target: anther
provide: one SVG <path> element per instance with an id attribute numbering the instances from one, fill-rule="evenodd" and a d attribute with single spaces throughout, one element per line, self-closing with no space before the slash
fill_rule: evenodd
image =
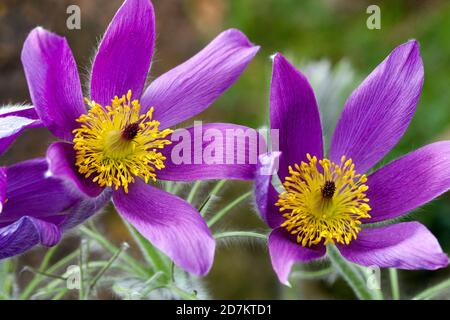
<path id="1" fill-rule="evenodd" d="M 333 196 L 336 190 L 336 187 L 334 181 L 326 181 L 322 189 L 322 196 L 327 199 L 331 199 Z"/>
<path id="2" fill-rule="evenodd" d="M 123 130 L 122 132 L 122 136 L 124 139 L 129 141 L 134 139 L 137 135 L 140 129 L 139 126 L 139 124 L 135 122 L 135 123 L 128 124 Z"/>

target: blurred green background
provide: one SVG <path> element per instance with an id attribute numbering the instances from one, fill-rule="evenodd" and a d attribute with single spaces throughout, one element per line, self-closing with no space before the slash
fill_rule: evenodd
<path id="1" fill-rule="evenodd" d="M 347 89 L 346 95 L 396 46 L 412 38 L 420 41 L 425 70 L 425 84 L 415 117 L 401 142 L 383 162 L 387 161 L 432 141 L 450 138 L 450 0 L 405 0 L 375 1 L 323 0 L 229 0 L 154 0 L 157 22 L 157 49 L 151 72 L 153 78 L 182 62 L 197 52 L 222 30 L 232 27 L 241 29 L 254 43 L 261 45 L 262 49 L 237 83 L 210 108 L 196 118 L 211 121 L 233 122 L 259 128 L 266 123 L 271 66 L 270 56 L 278 50 L 300 65 L 317 60 L 327 59 L 333 65 L 346 58 L 354 70 L 354 84 Z M 0 105 L 30 101 L 19 56 L 23 42 L 28 32 L 38 24 L 68 38 L 84 81 L 88 78 L 89 66 L 96 44 L 122 0 L 0 0 Z M 275 278 L 266 249 L 263 245 L 250 242 L 234 242 L 219 246 L 212 272 L 206 279 L 207 287 L 213 298 L 257 299 L 276 298 L 352 298 L 352 294 L 341 281 L 302 281 L 297 287 L 296 292 L 280 287 Z M 424 222 L 437 236 L 446 253 L 450 251 L 450 193 L 424 207 L 414 217 Z M 25 133 L 1 160 L 1 165 L 44 155 L 46 147 L 53 139 L 44 129 Z M 407 296 L 449 275 L 448 269 L 434 272 L 400 271 L 402 289 Z M 218 228 L 264 230 L 264 226 L 256 216 L 250 202 L 236 209 Z M 100 217 L 106 235 L 117 241 L 124 241 L 128 236 L 117 216 L 108 211 Z M 66 7 L 76 3 L 81 9 L 81 30 L 67 30 L 66 25 Z M 369 30 L 366 26 L 367 15 L 366 8 L 373 3 L 381 7 L 381 30 Z M 229 182 L 227 191 L 216 207 L 251 188 L 249 183 Z M 21 257 L 21 263 L 32 264 L 39 260 L 40 248 Z M 342 105 L 345 100 L 343 96 L 334 103 Z"/>

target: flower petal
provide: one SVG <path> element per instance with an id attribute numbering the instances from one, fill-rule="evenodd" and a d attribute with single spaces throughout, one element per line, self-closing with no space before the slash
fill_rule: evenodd
<path id="1" fill-rule="evenodd" d="M 278 174 L 282 182 L 289 173 L 288 166 L 296 163 L 299 164 L 303 161 L 307 161 L 306 154 L 309 153 L 313 156 L 317 156 L 319 159 L 323 158 L 323 151 L 322 132 L 318 107 L 316 101 L 313 91 L 307 79 L 288 62 L 279 52 L 274 58 L 273 65 L 270 99 L 270 113 L 271 129 L 279 129 L 279 149 L 282 153 L 280 160 L 280 166 Z"/>
<path id="2" fill-rule="evenodd" d="M 278 228 L 273 230 L 269 237 L 268 244 L 270 254 L 273 268 L 282 284 L 289 285 L 288 280 L 289 274 L 294 263 L 299 262 L 306 262 L 318 259 L 326 254 L 325 246 L 309 247 L 304 247 L 301 245 L 296 243 L 289 238 L 289 234 L 282 228 Z"/>
<path id="3" fill-rule="evenodd" d="M 57 226 L 51 223 L 49 223 L 43 220 L 25 216 L 12 224 L 5 227 L 0 228 L 0 259 L 2 259 L 20 254 L 30 249 L 37 244 L 41 244 L 45 246 L 53 246 L 58 243 L 61 237 L 61 233 Z"/>
<path id="4" fill-rule="evenodd" d="M 9 105 L 0 107 L 0 156 L 11 144 L 25 129 L 39 127 L 43 126 L 33 106 L 25 105 Z"/>
<path id="5" fill-rule="evenodd" d="M 140 98 L 150 66 L 153 53 L 155 37 L 155 22 L 153 6 L 149 0 L 126 0 L 116 13 L 102 39 L 93 63 L 91 79 L 91 98 L 102 105 L 109 105 L 114 96 L 121 96 L 127 93 L 128 89 L 132 91 L 132 97 L 136 99 Z"/>
<path id="6" fill-rule="evenodd" d="M 113 193 L 113 201 L 119 213 L 156 247 L 166 254 L 179 266 L 189 272 L 199 275 L 205 275 L 210 269 L 213 262 L 215 246 L 215 242 L 206 224 L 198 212 L 188 203 L 177 197 L 146 184 L 140 179 L 136 179 L 135 183 L 130 185 L 128 194 L 124 192 L 122 188 Z"/>
<path id="7" fill-rule="evenodd" d="M 72 228 L 84 222 L 95 214 L 102 210 L 108 204 L 110 200 L 113 192 L 109 189 L 105 189 L 100 195 L 94 198 L 92 197 L 81 197 L 77 202 L 64 212 L 65 218 L 60 221 L 54 223 L 58 226 L 63 230 L 67 230 Z"/>
<path id="8" fill-rule="evenodd" d="M 0 167 L 0 214 L 2 213 L 6 198 L 7 181 L 6 168 L 4 167 Z"/>
<path id="9" fill-rule="evenodd" d="M 238 30 L 230 29 L 220 34 L 207 46 L 192 58 L 175 68 L 162 75 L 152 82 L 146 90 L 141 101 L 144 112 L 154 105 L 154 118 L 160 122 L 162 128 L 170 127 L 194 116 L 204 110 L 235 82 L 258 51 L 260 47 L 253 46 L 244 34 Z"/>
<path id="10" fill-rule="evenodd" d="M 425 146 L 402 157 L 381 168 L 368 177 L 367 185 L 369 186 L 367 193 L 372 210 L 370 211 L 371 217 L 367 222 L 376 222 L 394 218 L 406 213 L 430 201 L 450 189 L 450 141 L 441 141 Z"/>
<path id="11" fill-rule="evenodd" d="M 15 140 L 25 129 L 31 128 L 42 127 L 42 121 L 13 115 L 12 116 L 0 117 L 0 155 L 4 153 L 8 148 Z"/>
<path id="12" fill-rule="evenodd" d="M 363 173 L 372 167 L 386 155 L 397 143 L 407 128 L 415 110 L 423 84 L 424 76 L 423 64 L 420 56 L 418 43 L 412 40 L 395 48 L 392 52 L 363 82 L 352 94 L 347 101 L 343 111 L 335 129 L 330 148 L 330 160 L 339 163 L 343 155 L 352 158 L 358 172 Z"/>
<path id="13" fill-rule="evenodd" d="M 79 76 L 74 58 L 65 38 L 64 38 L 38 27 L 33 30 L 28 36 L 24 44 L 21 57 L 32 101 L 37 113 L 44 124 L 56 136 L 63 139 L 70 140 L 73 138 L 72 130 L 78 127 L 76 120 L 81 114 L 86 112 L 83 99 Z"/>
<path id="14" fill-rule="evenodd" d="M 256 204 L 258 209 L 258 211 L 264 221 L 273 229 L 279 227 L 283 221 L 282 215 L 279 211 L 279 208 L 274 205 L 278 200 L 278 193 L 272 184 L 272 174 L 274 173 L 274 169 L 278 166 L 278 159 L 280 155 L 280 152 L 274 152 L 271 154 L 265 154 L 260 156 L 256 170 L 255 187 L 254 191 Z"/>
<path id="15" fill-rule="evenodd" d="M 265 145 L 264 139 L 260 136 L 256 130 L 243 126 L 224 123 L 197 124 L 190 128 L 176 130 L 170 137 L 172 144 L 165 147 L 162 151 L 166 158 L 164 162 L 165 168 L 156 172 L 158 179 L 178 181 L 187 181 L 203 179 L 235 179 L 248 180 L 254 178 L 258 153 Z"/>
<path id="16" fill-rule="evenodd" d="M 3 211 L 0 216 L 0 223 L 10 222 L 18 220 L 21 216 L 26 216 L 42 218 L 53 215 L 58 215 L 73 205 L 79 199 L 65 184 L 62 180 L 46 176 L 48 165 L 45 158 L 30 160 L 15 164 L 6 168 L 5 176 L 7 185 L 6 192 L 7 201 L 4 205 Z"/>
<path id="17" fill-rule="evenodd" d="M 49 164 L 49 170 L 52 175 L 60 178 L 67 179 L 75 184 L 76 187 L 83 193 L 91 197 L 97 197 L 104 190 L 99 185 L 91 180 L 86 178 L 79 173 L 76 167 L 75 162 L 76 155 L 72 144 L 61 142 L 52 143 L 47 150 L 47 160 Z"/>
<path id="18" fill-rule="evenodd" d="M 360 231 L 357 239 L 352 241 L 349 245 L 338 245 L 338 247 L 344 257 L 350 261 L 365 266 L 375 266 L 387 268 L 412 269 L 425 269 L 432 270 L 448 266 L 448 257 L 442 250 L 438 242 L 431 232 L 424 226 L 417 222 L 406 222 L 382 227 L 371 228 L 367 228 Z"/>
<path id="19" fill-rule="evenodd" d="M 0 107 L 0 118 L 11 116 L 15 116 L 22 117 L 30 119 L 38 120 L 39 118 L 34 107 L 29 105 L 9 105 L 5 106 Z"/>

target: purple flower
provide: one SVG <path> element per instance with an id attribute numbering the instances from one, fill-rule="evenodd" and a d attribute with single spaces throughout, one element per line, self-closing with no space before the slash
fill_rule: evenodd
<path id="1" fill-rule="evenodd" d="M 127 0 L 117 12 L 101 41 L 93 63 L 90 82 L 90 97 L 86 100 L 91 109 L 86 110 L 75 61 L 66 40 L 41 28 L 34 29 L 25 41 L 22 58 L 32 100 L 41 121 L 57 137 L 66 141 L 53 143 L 49 148 L 47 154 L 52 174 L 71 180 L 81 191 L 90 196 L 97 196 L 105 189 L 113 189 L 112 199 L 118 212 L 154 245 L 165 253 L 179 266 L 190 272 L 201 275 L 206 274 L 212 265 L 215 247 L 214 239 L 198 211 L 184 200 L 151 186 L 146 182 L 159 180 L 236 179 L 253 179 L 256 164 L 244 164 L 174 164 L 170 156 L 173 146 L 170 141 L 171 127 L 203 111 L 228 88 L 234 83 L 260 48 L 253 46 L 239 30 L 229 30 L 222 33 L 205 48 L 189 60 L 157 78 L 142 92 L 153 54 L 155 35 L 154 8 L 149 0 Z M 222 133 L 227 129 L 241 129 L 245 127 L 229 124 L 213 123 L 206 125 Z M 200 143 L 203 149 L 209 145 Z"/>
<path id="2" fill-rule="evenodd" d="M 410 269 L 435 269 L 447 266 L 448 260 L 434 236 L 419 222 L 403 222 L 385 225 L 364 225 L 395 219 L 428 202 L 450 189 L 450 141 L 437 142 L 418 149 L 370 173 L 369 169 L 375 166 L 397 143 L 405 131 L 414 113 L 422 87 L 424 76 L 423 66 L 417 41 L 410 41 L 399 46 L 373 71 L 351 95 L 345 105 L 334 132 L 328 154 L 324 156 L 321 124 L 316 100 L 308 80 L 279 53 L 274 57 L 270 102 L 271 127 L 279 130 L 279 152 L 260 157 L 259 170 L 271 170 L 279 156 L 278 176 L 283 183 L 284 191 L 279 194 L 273 186 L 270 175 L 258 175 L 256 179 L 256 199 L 261 216 L 272 229 L 268 242 L 272 265 L 281 282 L 286 284 L 292 264 L 318 259 L 326 255 L 326 244 L 335 244 L 345 258 L 360 265 Z"/>
<path id="3" fill-rule="evenodd" d="M 72 188 L 68 186 L 63 180 L 52 177 L 46 177 L 48 167 L 46 159 L 34 159 L 6 167 L 0 167 L 0 259 L 2 259 L 22 253 L 38 244 L 52 246 L 59 242 L 62 231 L 71 227 L 95 212 L 107 202 L 107 197 L 89 198 L 71 192 Z"/>

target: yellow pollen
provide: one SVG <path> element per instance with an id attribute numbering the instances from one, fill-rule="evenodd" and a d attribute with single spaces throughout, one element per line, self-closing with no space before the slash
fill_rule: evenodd
<path id="1" fill-rule="evenodd" d="M 366 175 L 355 174 L 353 161 L 343 156 L 339 165 L 327 159 L 320 160 L 307 154 L 308 163 L 303 162 L 299 165 L 289 166 L 289 173 L 284 182 L 285 191 L 280 194 L 276 206 L 280 206 L 280 211 L 286 220 L 280 225 L 297 238 L 297 242 L 303 246 L 311 246 L 321 243 L 325 244 L 332 243 L 348 244 L 356 238 L 360 230 L 361 219 L 370 218 L 369 212 L 371 208 L 368 204 L 369 200 L 365 193 L 368 189 Z"/>
<path id="2" fill-rule="evenodd" d="M 165 157 L 158 150 L 172 142 L 164 138 L 174 131 L 169 129 L 159 130 L 160 123 L 152 118 L 154 107 L 144 114 L 140 114 L 140 105 L 138 100 L 131 100 L 131 90 L 128 93 L 120 98 L 116 96 L 111 101 L 111 106 L 102 106 L 92 101 L 85 99 L 90 108 L 87 114 L 82 115 L 76 120 L 82 125 L 73 131 L 75 135 L 73 141 L 76 154 L 76 165 L 80 173 L 103 187 L 123 187 L 126 193 L 128 192 L 128 185 L 134 182 L 134 177 L 141 177 L 147 184 L 150 179 L 156 181 L 156 169 L 163 169 Z"/>

